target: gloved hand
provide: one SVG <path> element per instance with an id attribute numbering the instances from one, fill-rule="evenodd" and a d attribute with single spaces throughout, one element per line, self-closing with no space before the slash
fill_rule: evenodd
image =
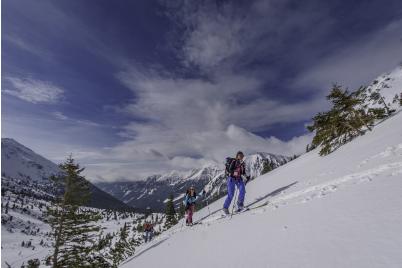
<path id="1" fill-rule="evenodd" d="M 202 196 L 205 196 L 207 192 L 206 191 L 204 188 L 202 192 L 201 191 Z"/>

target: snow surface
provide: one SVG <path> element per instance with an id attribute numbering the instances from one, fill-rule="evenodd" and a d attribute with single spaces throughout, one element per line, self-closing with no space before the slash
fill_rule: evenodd
<path id="1" fill-rule="evenodd" d="M 195 213 L 195 221 L 200 220 L 201 224 L 185 228 L 182 221 L 149 244 L 137 249 L 137 253 L 123 264 L 121 268 L 140 267 L 344 267 L 402 267 L 402 111 L 375 127 L 373 131 L 343 146 L 328 156 L 320 157 L 316 149 L 254 180 L 247 185 L 246 204 L 254 207 L 269 201 L 268 205 L 236 215 L 231 218 L 218 219 L 224 198 Z M 210 212 L 214 215 L 206 217 Z"/>

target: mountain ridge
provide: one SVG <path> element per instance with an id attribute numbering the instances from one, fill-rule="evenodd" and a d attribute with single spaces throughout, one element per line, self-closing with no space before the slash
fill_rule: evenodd
<path id="1" fill-rule="evenodd" d="M 224 163 L 220 166 L 216 165 L 207 165 L 197 169 L 192 169 L 185 172 L 172 171 L 165 175 L 152 175 L 143 180 L 107 183 L 104 182 L 96 184 L 98 187 L 126 203 L 135 208 L 149 208 L 156 211 L 163 211 L 165 208 L 165 203 L 169 195 L 173 195 L 175 205 L 179 206 L 181 199 L 187 188 L 194 186 L 198 192 L 204 189 L 208 192 L 202 202 L 211 201 L 226 193 L 226 177 L 224 173 Z M 290 161 L 290 157 L 263 152 L 259 152 L 245 157 L 246 168 L 249 175 L 254 178 L 262 174 L 265 165 L 268 165 L 270 170 L 274 169 Z"/>
<path id="2" fill-rule="evenodd" d="M 32 194 L 39 192 L 45 193 L 51 191 L 53 187 L 52 182 L 48 179 L 53 175 L 57 175 L 61 173 L 58 165 L 38 154 L 31 149 L 11 138 L 2 138 L 1 144 L 2 166 L 1 175 L 2 173 L 2 182 L 5 182 L 2 187 L 6 190 L 28 192 Z M 131 207 L 90 183 L 91 197 L 88 206 L 96 208 L 113 209 L 132 210 Z M 46 196 L 42 194 L 37 197 L 42 197 Z M 33 187 L 36 189 L 31 189 Z"/>

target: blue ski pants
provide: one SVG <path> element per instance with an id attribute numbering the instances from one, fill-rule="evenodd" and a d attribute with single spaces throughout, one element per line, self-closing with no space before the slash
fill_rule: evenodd
<path id="1" fill-rule="evenodd" d="M 237 203 L 238 208 L 243 206 L 246 191 L 245 190 L 245 185 L 242 178 L 237 179 L 229 176 L 227 179 L 227 195 L 226 199 L 224 203 L 224 208 L 229 209 L 229 207 L 231 203 L 234 196 L 235 188 L 236 187 L 237 187 L 239 191 Z"/>

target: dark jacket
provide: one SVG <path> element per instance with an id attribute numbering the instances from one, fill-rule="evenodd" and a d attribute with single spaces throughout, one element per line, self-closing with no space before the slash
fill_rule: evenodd
<path id="1" fill-rule="evenodd" d="M 247 175 L 246 174 L 245 164 L 244 161 L 242 161 L 234 159 L 231 163 L 229 167 L 229 174 L 230 176 L 235 178 L 239 178 L 243 175 Z"/>

